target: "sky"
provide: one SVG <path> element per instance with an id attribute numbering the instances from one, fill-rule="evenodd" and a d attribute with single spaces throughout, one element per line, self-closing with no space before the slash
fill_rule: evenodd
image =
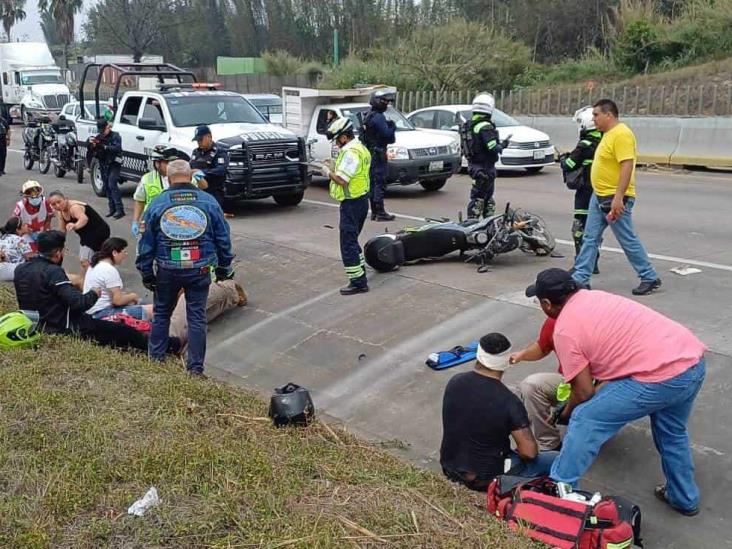
<path id="1" fill-rule="evenodd" d="M 16 24 L 11 31 L 11 37 L 14 41 L 19 39 L 22 41 L 43 41 L 44 39 L 40 26 L 40 17 L 37 5 L 37 0 L 26 0 L 26 4 L 25 8 L 26 14 L 26 19 Z M 77 36 L 81 36 L 81 29 L 86 17 L 86 11 L 98 1 L 96 0 L 84 0 L 84 8 L 76 20 L 76 30 Z"/>

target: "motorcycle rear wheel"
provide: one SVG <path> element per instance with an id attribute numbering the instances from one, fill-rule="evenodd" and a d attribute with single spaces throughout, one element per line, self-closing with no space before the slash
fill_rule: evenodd
<path id="1" fill-rule="evenodd" d="M 546 256 L 552 253 L 557 245 L 554 237 L 548 229 L 543 219 L 539 215 L 523 210 L 515 212 L 514 221 L 529 221 L 530 225 L 527 229 L 521 230 L 522 240 L 521 249 L 526 252 L 533 253 L 538 256 Z"/>
<path id="2" fill-rule="evenodd" d="M 76 163 L 76 179 L 79 184 L 83 183 L 84 177 L 84 161 L 79 159 Z"/>
<path id="3" fill-rule="evenodd" d="M 54 167 L 54 172 L 55 176 L 59 178 L 63 178 L 66 174 L 66 170 L 62 169 L 59 165 L 55 164 Z"/>

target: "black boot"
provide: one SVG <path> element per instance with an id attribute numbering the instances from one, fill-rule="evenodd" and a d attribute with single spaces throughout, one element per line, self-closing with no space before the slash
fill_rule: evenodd
<path id="1" fill-rule="evenodd" d="M 383 212 L 372 213 L 371 219 L 372 221 L 383 222 L 392 221 L 395 219 L 395 215 L 387 213 L 386 211 L 381 211 Z"/>
<path id="2" fill-rule="evenodd" d="M 349 285 L 340 289 L 340 294 L 345 296 L 368 292 L 369 288 L 367 284 L 360 285 L 350 284 Z"/>

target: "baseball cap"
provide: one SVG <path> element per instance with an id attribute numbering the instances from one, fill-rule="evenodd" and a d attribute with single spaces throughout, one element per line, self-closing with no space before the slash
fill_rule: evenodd
<path id="1" fill-rule="evenodd" d="M 525 294 L 528 297 L 537 297 L 541 299 L 548 298 L 561 297 L 570 294 L 578 289 L 577 284 L 568 271 L 558 268 L 551 268 L 540 272 L 537 276 L 535 283 L 527 287 Z"/>
<path id="2" fill-rule="evenodd" d="M 200 125 L 196 127 L 194 136 L 193 141 L 198 141 L 204 136 L 212 133 L 208 125 Z"/>
<path id="3" fill-rule="evenodd" d="M 97 119 L 96 126 L 97 124 L 97 130 L 100 131 L 104 130 L 109 124 L 109 122 L 106 118 L 102 117 L 102 118 Z"/>
<path id="4" fill-rule="evenodd" d="M 40 233 L 37 238 L 38 249 L 39 253 L 46 254 L 52 253 L 56 250 L 64 247 L 66 239 L 65 234 L 57 230 L 51 230 L 49 231 L 45 231 Z"/>

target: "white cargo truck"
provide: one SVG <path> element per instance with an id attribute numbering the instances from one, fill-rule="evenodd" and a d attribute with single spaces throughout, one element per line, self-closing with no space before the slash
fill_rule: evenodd
<path id="1" fill-rule="evenodd" d="M 0 44 L 0 93 L 2 100 L 0 108 L 5 117 L 21 118 L 25 124 L 31 119 L 46 116 L 54 119 L 70 98 L 70 91 L 64 80 L 62 74 L 45 42 L 11 42 Z"/>
<path id="2" fill-rule="evenodd" d="M 384 115 L 396 124 L 396 142 L 387 148 L 388 168 L 387 184 L 404 185 L 419 183 L 425 190 L 432 191 L 442 188 L 450 177 L 460 169 L 461 157 L 459 136 L 441 135 L 417 130 L 401 112 L 390 106 Z M 349 117 L 357 130 L 362 125 L 360 121 L 370 109 L 369 100 L 373 91 L 386 86 L 371 86 L 359 88 L 342 90 L 328 90 L 288 87 L 282 88 L 283 114 L 282 125 L 310 143 L 310 153 L 316 162 L 328 162 L 336 152 L 325 136 L 328 124 L 333 115 Z"/>

